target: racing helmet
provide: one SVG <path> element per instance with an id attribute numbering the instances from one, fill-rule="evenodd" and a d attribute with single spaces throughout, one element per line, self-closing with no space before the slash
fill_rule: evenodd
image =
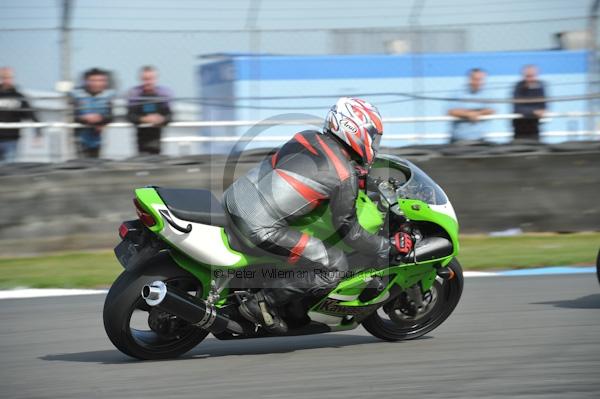
<path id="1" fill-rule="evenodd" d="M 376 107 L 366 101 L 357 98 L 341 97 L 329 111 L 326 117 L 323 129 L 323 133 L 329 133 L 335 136 L 350 148 L 362 161 L 363 165 L 370 165 L 373 161 L 377 152 L 383 131 L 382 119 L 379 112 Z"/>

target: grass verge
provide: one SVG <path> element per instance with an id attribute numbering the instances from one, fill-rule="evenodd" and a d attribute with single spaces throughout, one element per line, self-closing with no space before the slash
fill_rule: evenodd
<path id="1" fill-rule="evenodd" d="M 549 235 L 530 234 L 512 237 L 467 236 L 461 237 L 461 248 L 459 259 L 465 270 L 509 269 L 561 265 L 593 265 L 600 246 L 600 233 L 583 233 L 579 234 Z M 74 252 L 24 258 L 0 258 L 0 289 L 23 287 L 41 288 L 52 287 L 88 288 L 109 286 L 122 270 L 112 251 L 86 253 Z"/>

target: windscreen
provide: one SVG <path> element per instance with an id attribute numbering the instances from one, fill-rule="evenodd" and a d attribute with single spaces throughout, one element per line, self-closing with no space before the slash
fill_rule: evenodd
<path id="1" fill-rule="evenodd" d="M 431 205 L 443 205 L 448 202 L 448 198 L 442 189 L 424 172 L 412 163 L 406 161 L 406 162 L 410 168 L 411 174 L 409 180 L 397 190 L 397 193 L 400 198 L 420 200 Z"/>

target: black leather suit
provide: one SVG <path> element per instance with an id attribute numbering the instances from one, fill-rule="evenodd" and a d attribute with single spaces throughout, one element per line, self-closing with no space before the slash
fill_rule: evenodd
<path id="1" fill-rule="evenodd" d="M 303 295 L 308 292 L 319 293 L 334 288 L 341 279 L 348 266 L 345 254 L 338 248 L 326 246 L 323 241 L 290 227 L 291 222 L 311 212 L 324 201 L 329 201 L 333 225 L 346 244 L 359 252 L 372 255 L 375 262 L 387 261 L 390 248 L 389 240 L 383 237 L 370 234 L 359 225 L 355 205 L 358 192 L 358 177 L 353 164 L 342 144 L 328 134 L 322 134 L 316 131 L 302 131 L 285 144 L 269 159 L 265 160 L 246 175 L 235 182 L 224 194 L 225 209 L 231 219 L 234 234 L 261 249 L 284 259 L 289 263 L 307 269 L 308 281 L 279 280 L 264 292 L 275 302 L 282 305 L 295 295 Z"/>

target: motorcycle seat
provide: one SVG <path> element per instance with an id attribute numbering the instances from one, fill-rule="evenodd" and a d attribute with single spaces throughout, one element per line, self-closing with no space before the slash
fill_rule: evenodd
<path id="1" fill-rule="evenodd" d="M 208 190 L 198 189 L 176 189 L 155 187 L 156 190 L 171 213 L 176 217 L 183 220 L 209 225 L 224 227 L 227 225 L 227 219 L 222 205 L 212 192 Z"/>

